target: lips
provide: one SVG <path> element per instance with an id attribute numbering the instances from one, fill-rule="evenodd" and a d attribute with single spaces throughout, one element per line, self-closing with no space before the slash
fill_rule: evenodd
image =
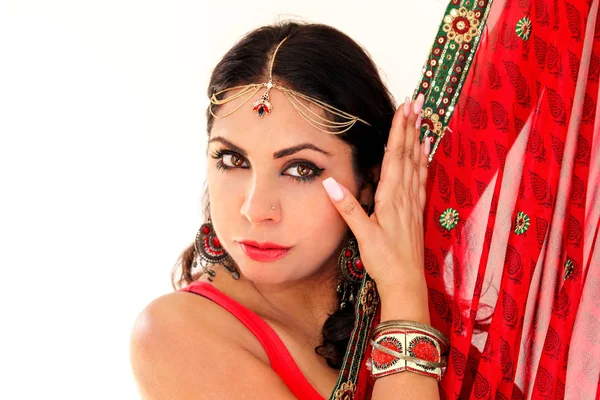
<path id="1" fill-rule="evenodd" d="M 260 243 L 252 241 L 240 241 L 239 243 L 241 248 L 248 257 L 256 261 L 265 262 L 271 262 L 279 259 L 285 256 L 291 248 L 272 243 Z"/>

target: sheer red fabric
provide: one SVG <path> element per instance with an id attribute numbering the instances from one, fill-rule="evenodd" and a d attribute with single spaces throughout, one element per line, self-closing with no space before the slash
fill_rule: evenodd
<path id="1" fill-rule="evenodd" d="M 598 17 L 598 0 L 495 0 L 491 7 L 474 59 L 429 168 L 428 203 L 426 210 L 426 275 L 428 279 L 432 324 L 447 334 L 452 343 L 447 370 L 439 388 L 443 399 L 600 399 L 600 159 L 600 124 L 598 102 L 600 67 L 600 21 Z M 460 29 L 454 20 L 450 29 Z M 466 2 L 453 1 L 457 8 Z"/>

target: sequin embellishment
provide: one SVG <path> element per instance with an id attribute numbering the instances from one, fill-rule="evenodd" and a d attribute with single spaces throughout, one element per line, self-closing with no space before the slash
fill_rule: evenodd
<path id="1" fill-rule="evenodd" d="M 452 9 L 444 18 L 444 24 L 442 28 L 444 32 L 447 32 L 447 36 L 449 40 L 453 40 L 460 45 L 462 42 L 469 43 L 478 32 L 479 21 L 475 14 L 475 12 L 464 7 L 460 7 L 459 9 Z"/>
<path id="2" fill-rule="evenodd" d="M 530 217 L 526 214 L 523 212 L 518 212 L 515 223 L 515 227 L 514 232 L 518 235 L 520 235 L 524 233 L 529 229 L 530 225 Z"/>
<path id="3" fill-rule="evenodd" d="M 440 216 L 440 223 L 445 229 L 450 230 L 451 230 L 458 224 L 459 220 L 459 214 L 456 210 L 452 208 L 447 208 Z"/>
<path id="4" fill-rule="evenodd" d="M 525 41 L 527 41 L 529 38 L 531 34 L 532 30 L 532 21 L 527 17 L 523 18 L 517 22 L 516 28 L 516 32 L 519 37 Z"/>
<path id="5" fill-rule="evenodd" d="M 567 280 L 572 274 L 574 270 L 574 267 L 573 262 L 571 259 L 567 259 L 564 264 L 564 280 Z"/>
<path id="6" fill-rule="evenodd" d="M 361 303 L 364 308 L 365 314 L 373 314 L 378 306 L 379 302 L 378 294 L 375 285 L 373 281 L 367 281 L 364 286 L 361 293 Z"/>
<path id="7" fill-rule="evenodd" d="M 341 386 L 335 393 L 335 400 L 352 400 L 354 396 L 355 387 L 353 383 L 349 382 L 344 382 Z"/>

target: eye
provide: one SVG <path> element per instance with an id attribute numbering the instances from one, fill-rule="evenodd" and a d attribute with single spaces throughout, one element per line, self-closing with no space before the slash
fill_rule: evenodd
<path id="1" fill-rule="evenodd" d="M 291 165 L 285 170 L 283 174 L 297 180 L 304 181 L 304 182 L 309 181 L 322 174 L 324 170 L 310 163 L 302 162 Z"/>
<path id="2" fill-rule="evenodd" d="M 244 158 L 236 154 L 223 154 L 221 160 L 222 158 L 222 161 L 225 166 L 235 168 L 242 167 L 245 162 Z"/>
<path id="3" fill-rule="evenodd" d="M 309 166 L 305 164 L 298 164 L 291 167 L 286 170 L 290 172 L 289 174 L 290 176 L 301 177 L 306 177 L 310 176 L 316 172 Z"/>
<path id="4" fill-rule="evenodd" d="M 217 160 L 216 164 L 217 168 L 222 170 L 227 171 L 231 169 L 242 168 L 248 168 L 248 164 L 245 158 L 237 153 L 227 150 L 217 150 L 211 155 L 213 159 Z"/>

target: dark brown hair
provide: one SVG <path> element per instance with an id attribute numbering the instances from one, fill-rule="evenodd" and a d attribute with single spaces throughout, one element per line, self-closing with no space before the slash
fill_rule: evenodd
<path id="1" fill-rule="evenodd" d="M 247 34 L 227 52 L 212 72 L 207 95 L 234 86 L 268 81 L 269 63 L 276 47 L 284 38 L 288 38 L 278 51 L 273 70 L 273 81 L 284 85 L 289 88 L 325 102 L 337 108 L 369 122 L 372 127 L 357 122 L 349 131 L 337 137 L 351 146 L 354 172 L 359 187 L 367 182 L 376 186 L 372 178 L 372 170 L 381 164 L 395 106 L 393 99 L 381 78 L 375 65 L 365 50 L 345 34 L 327 25 L 285 21 L 277 24 L 261 27 Z M 338 309 L 328 318 L 323 327 L 323 343 L 314 350 L 326 359 L 331 367 L 340 369 L 348 343 L 355 317 L 353 307 L 346 307 L 344 311 Z M 173 272 L 172 281 L 175 288 L 188 284 L 199 277 L 191 271 L 194 249 L 192 245 L 183 252 Z M 207 132 L 210 133 L 214 119 L 207 109 Z M 208 199 L 206 199 L 205 214 L 208 218 Z"/>

